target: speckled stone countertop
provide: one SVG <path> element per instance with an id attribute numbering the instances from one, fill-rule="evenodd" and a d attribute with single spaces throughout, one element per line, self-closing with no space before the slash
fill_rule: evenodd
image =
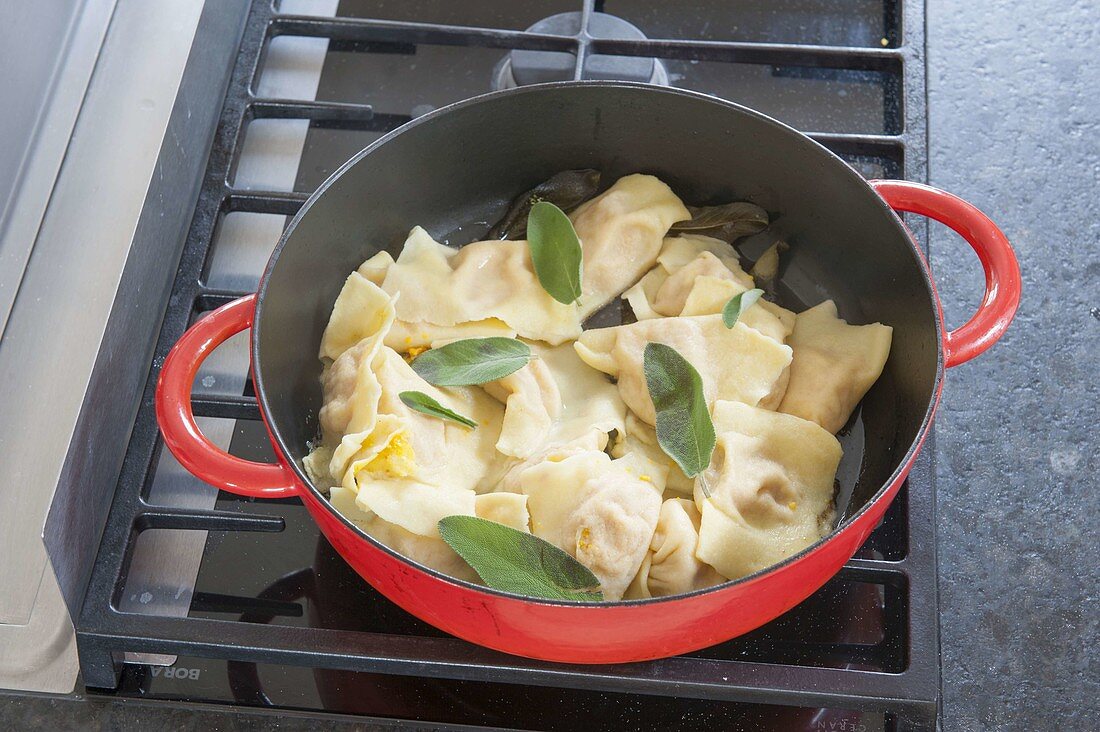
<path id="1" fill-rule="evenodd" d="M 1024 275 L 1024 297 L 1015 324 L 991 353 L 949 372 L 937 428 L 937 492 L 945 730 L 1040 730 L 1100 728 L 1100 612 L 1097 607 L 1100 565 L 1096 527 L 1100 518 L 1100 369 L 1100 68 L 1100 6 L 1092 0 L 1035 0 L 1021 4 L 982 0 L 928 0 L 930 182 L 958 193 L 994 216 L 1016 248 Z M 961 324 L 976 304 L 983 287 L 979 268 L 963 243 L 941 228 L 931 237 L 932 260 L 949 324 Z"/>
<path id="2" fill-rule="evenodd" d="M 945 730 L 1081 730 L 1100 725 L 1100 615 L 1096 596 L 1100 581 L 1100 480 L 1100 369 L 1100 92 L 1100 6 L 1092 0 L 1035 0 L 1022 4 L 990 0 L 928 0 L 928 35 L 931 183 L 961 195 L 995 217 L 1017 249 L 1024 275 L 1024 297 L 1015 325 L 993 352 L 949 372 L 937 427 L 940 585 Z M 0 729 L 348 730 L 353 724 L 92 701 L 0 697 Z M 932 235 L 932 260 L 949 324 L 960 325 L 978 303 L 983 283 L 977 260 L 962 241 L 938 226 Z"/>

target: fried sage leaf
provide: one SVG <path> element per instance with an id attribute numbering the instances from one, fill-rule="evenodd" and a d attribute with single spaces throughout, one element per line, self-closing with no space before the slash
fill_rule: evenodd
<path id="1" fill-rule="evenodd" d="M 670 232 L 706 232 L 711 235 L 729 242 L 764 230 L 770 224 L 767 212 L 760 207 L 748 202 L 733 202 L 727 204 L 704 207 L 687 207 L 693 216 L 690 220 L 678 222 L 671 227 Z"/>
<path id="2" fill-rule="evenodd" d="M 722 310 L 723 322 L 727 328 L 733 328 L 736 323 L 744 312 L 759 300 L 764 293 L 763 289 L 754 289 L 745 291 L 733 296 L 726 304 Z"/>
<path id="3" fill-rule="evenodd" d="M 600 603 L 603 599 L 598 580 L 589 569 L 561 549 L 531 534 L 485 519 L 464 515 L 452 515 L 438 521 L 439 532 L 444 541 L 470 565 L 490 588 L 530 597 Z"/>
<path id="4" fill-rule="evenodd" d="M 461 340 L 423 352 L 411 362 L 412 369 L 428 382 L 436 386 L 458 386 L 477 385 L 503 378 L 523 367 L 531 360 L 530 346 L 516 339 L 501 337 L 487 337 Z"/>
<path id="5" fill-rule="evenodd" d="M 445 407 L 432 397 L 422 392 L 416 391 L 404 391 L 399 393 L 399 399 L 409 408 L 424 414 L 441 419 L 455 422 L 471 428 L 476 428 L 478 423 Z"/>
<path id="6" fill-rule="evenodd" d="M 531 206 L 527 228 L 528 242 L 535 271 L 541 285 L 555 300 L 564 304 L 571 304 L 581 296 L 582 262 L 582 250 L 579 240 L 570 220 L 562 210 L 552 203 L 541 201 Z"/>
<path id="7" fill-rule="evenodd" d="M 705 399 L 701 377 L 694 367 L 674 349 L 664 344 L 651 342 L 644 348 L 643 367 L 647 385 L 656 413 L 656 433 L 659 444 L 666 454 L 674 460 L 688 477 L 694 477 L 708 467 L 716 442 L 715 431 Z"/>
<path id="8" fill-rule="evenodd" d="M 528 215 L 533 204 L 539 201 L 546 201 L 554 204 L 566 212 L 595 196 L 600 183 L 600 171 L 592 169 L 563 171 L 516 198 L 503 218 L 488 231 L 488 239 L 521 239 L 527 237 Z"/>

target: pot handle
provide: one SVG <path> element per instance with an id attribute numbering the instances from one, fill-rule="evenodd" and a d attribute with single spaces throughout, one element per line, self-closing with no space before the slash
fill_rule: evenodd
<path id="1" fill-rule="evenodd" d="M 233 301 L 207 314 L 188 329 L 170 351 L 161 370 L 156 391 L 155 403 L 157 420 L 166 445 L 183 467 L 200 479 L 220 489 L 243 496 L 262 498 L 284 498 L 298 495 L 297 480 L 291 469 L 281 463 L 257 463 L 231 455 L 214 444 L 202 434 L 195 420 L 191 403 L 192 386 L 200 365 L 214 349 L 230 337 L 252 326 L 255 307 L 255 294 Z"/>
<path id="2" fill-rule="evenodd" d="M 993 221 L 975 206 L 952 194 L 923 184 L 894 180 L 871 180 L 870 185 L 894 210 L 914 213 L 926 216 L 946 225 L 962 236 L 976 252 L 984 268 L 986 283 L 985 293 L 976 313 L 962 326 L 944 335 L 947 368 L 958 365 L 984 352 L 1001 338 L 1015 315 L 1021 295 L 1022 285 L 1019 264 L 1009 241 Z"/>

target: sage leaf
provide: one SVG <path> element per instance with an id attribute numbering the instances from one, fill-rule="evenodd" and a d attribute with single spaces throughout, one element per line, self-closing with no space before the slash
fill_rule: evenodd
<path id="1" fill-rule="evenodd" d="M 477 423 L 473 420 L 463 416 L 445 407 L 432 397 L 422 392 L 416 391 L 404 391 L 399 393 L 399 398 L 407 407 L 421 413 L 444 420 L 455 422 L 471 428 L 477 428 Z"/>
<path id="2" fill-rule="evenodd" d="M 704 396 L 702 380 L 695 368 L 674 349 L 664 344 L 651 342 L 644 347 L 643 366 L 647 385 L 656 413 L 656 433 L 659 444 L 666 454 L 676 462 L 687 477 L 694 477 L 708 467 L 716 442 L 715 431 Z"/>
<path id="3" fill-rule="evenodd" d="M 600 603 L 603 599 L 598 580 L 589 569 L 561 549 L 531 534 L 485 519 L 464 515 L 452 515 L 438 521 L 439 532 L 444 541 L 470 565 L 490 588 L 530 597 Z"/>
<path id="4" fill-rule="evenodd" d="M 760 207 L 748 202 L 734 202 L 726 204 L 704 207 L 687 207 L 692 216 L 690 220 L 673 223 L 670 232 L 694 232 L 707 231 L 718 238 L 731 242 L 743 237 L 758 233 L 766 228 L 770 221 L 767 212 Z"/>
<path id="5" fill-rule="evenodd" d="M 762 289 L 751 289 L 735 295 L 727 302 L 722 311 L 723 322 L 727 328 L 733 328 L 744 312 L 759 300 L 764 293 Z"/>
<path id="6" fill-rule="evenodd" d="M 516 339 L 501 337 L 487 337 L 461 340 L 423 352 L 411 362 L 412 369 L 426 381 L 436 386 L 464 386 L 481 384 L 503 378 L 523 367 L 531 360 L 531 352 L 528 345 Z"/>
<path id="7" fill-rule="evenodd" d="M 568 211 L 595 196 L 600 184 L 600 171 L 592 169 L 562 171 L 556 174 L 515 199 L 504 217 L 490 229 L 487 236 L 492 239 L 522 239 L 527 237 L 528 215 L 533 204 L 539 201 L 546 201 L 554 204 L 564 211 Z"/>
<path id="8" fill-rule="evenodd" d="M 527 234 L 534 269 L 541 285 L 554 299 L 563 304 L 571 304 L 581 296 L 582 252 L 579 240 L 571 222 L 564 212 L 551 202 L 539 201 L 531 207 L 528 219 Z"/>

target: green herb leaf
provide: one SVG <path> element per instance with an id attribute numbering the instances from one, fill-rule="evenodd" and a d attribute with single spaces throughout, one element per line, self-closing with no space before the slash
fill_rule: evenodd
<path id="1" fill-rule="evenodd" d="M 537 201 L 547 201 L 556 205 L 564 211 L 568 211 L 595 196 L 600 184 L 600 171 L 592 169 L 564 170 L 516 198 L 505 215 L 488 233 L 489 239 L 526 239 L 529 211 Z"/>
<path id="2" fill-rule="evenodd" d="M 727 328 L 733 328 L 736 323 L 745 311 L 758 301 L 765 292 L 760 289 L 752 289 L 740 293 L 734 296 L 727 302 L 722 311 L 723 322 Z"/>
<path id="3" fill-rule="evenodd" d="M 603 601 L 598 580 L 589 569 L 561 549 L 531 534 L 494 522 L 472 516 L 454 515 L 442 519 L 437 523 L 441 537 L 472 567 L 489 587 L 530 597 L 589 602 Z"/>
<path id="4" fill-rule="evenodd" d="M 581 296 L 582 252 L 579 240 L 571 222 L 562 210 L 552 203 L 541 201 L 532 205 L 528 219 L 527 234 L 534 269 L 541 285 L 555 300 L 564 304 L 574 303 Z"/>
<path id="5" fill-rule="evenodd" d="M 422 392 L 416 391 L 404 391 L 399 393 L 399 399 L 409 408 L 427 415 L 441 419 L 455 422 L 474 429 L 478 426 L 476 422 L 445 407 L 430 396 Z"/>
<path id="6" fill-rule="evenodd" d="M 760 207 L 748 202 L 733 202 L 726 204 L 704 207 L 687 207 L 692 214 L 691 220 L 674 223 L 670 232 L 693 232 L 715 230 L 710 232 L 718 238 L 731 242 L 742 237 L 758 233 L 769 225 L 769 217 L 766 211 Z"/>
<path id="7" fill-rule="evenodd" d="M 523 367 L 531 359 L 531 351 L 528 345 L 516 339 L 500 337 L 462 339 L 424 352 L 411 362 L 413 370 L 431 384 L 438 386 L 464 386 L 481 384 L 503 378 Z"/>
<path id="8" fill-rule="evenodd" d="M 656 433 L 659 444 L 666 454 L 674 460 L 688 477 L 695 477 L 709 465 L 716 441 L 715 431 L 704 396 L 702 380 L 695 368 L 674 349 L 664 344 L 649 342 L 644 349 L 643 366 L 647 384 L 656 412 Z"/>

